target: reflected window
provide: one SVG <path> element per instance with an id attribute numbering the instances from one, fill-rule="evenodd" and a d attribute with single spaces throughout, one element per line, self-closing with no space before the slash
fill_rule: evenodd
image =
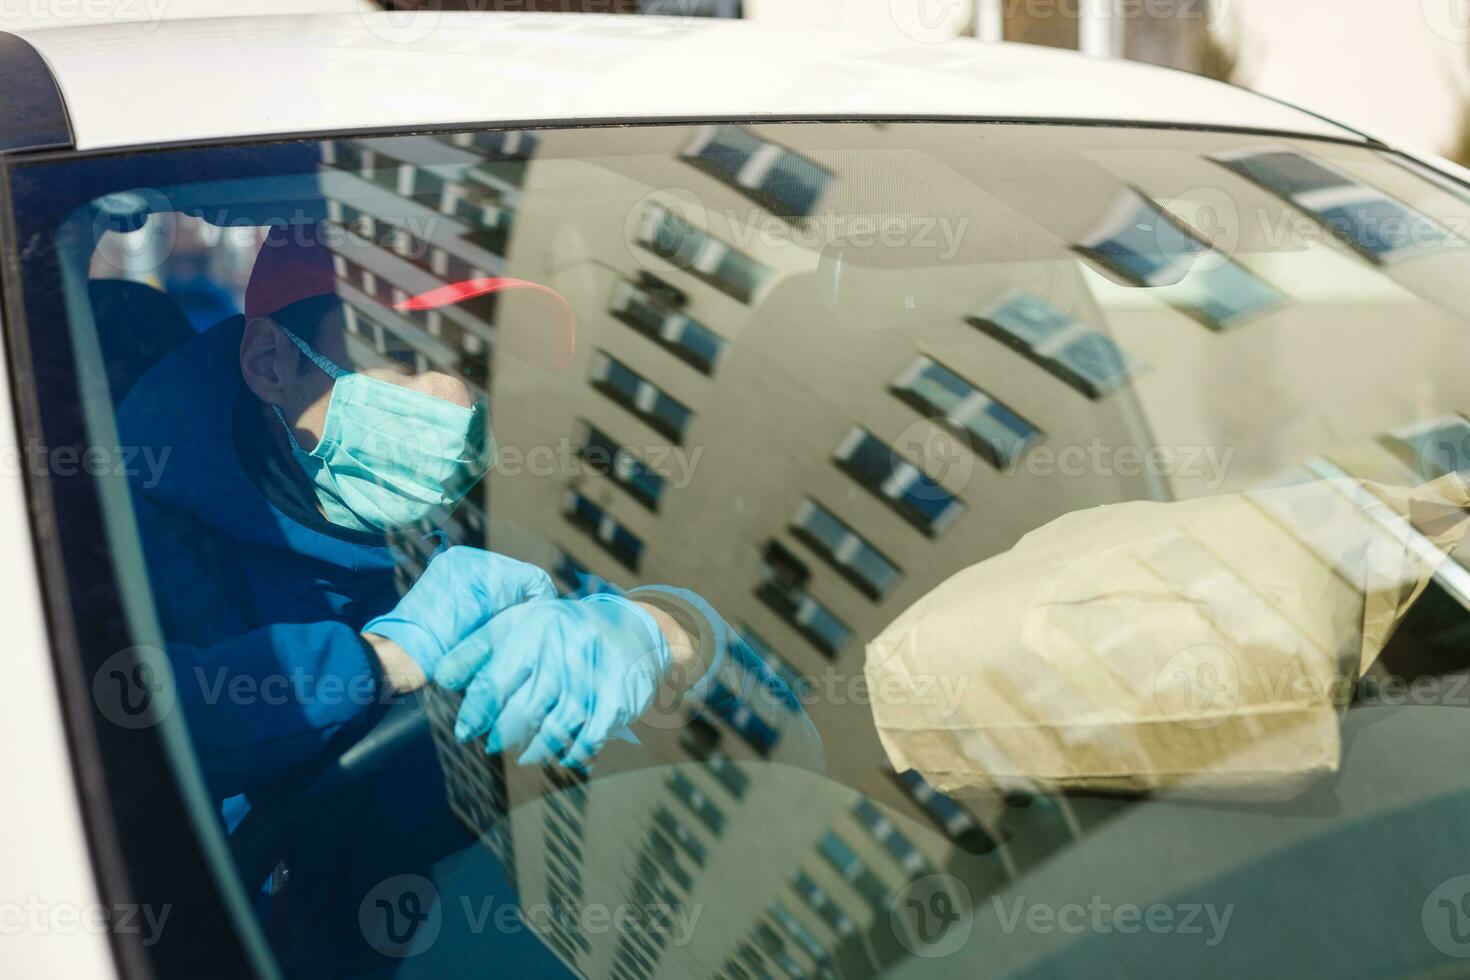
<path id="1" fill-rule="evenodd" d="M 643 214 L 638 233 L 638 244 L 743 303 L 751 303 L 771 278 L 772 270 L 749 256 L 738 251 L 665 208 L 654 205 Z"/>
<path id="2" fill-rule="evenodd" d="M 558 556 L 552 568 L 554 576 L 565 585 L 569 591 L 574 593 L 583 588 L 591 576 L 590 570 L 580 561 L 572 555 L 564 550 L 558 549 Z"/>
<path id="3" fill-rule="evenodd" d="M 971 324 L 1025 355 L 1089 397 L 1098 399 L 1121 387 L 1141 370 L 1141 365 L 1095 328 L 1058 310 L 1031 294 L 1013 290 L 969 320 Z"/>
<path id="4" fill-rule="evenodd" d="M 675 771 L 670 775 L 667 785 L 675 797 L 680 800 L 711 833 L 718 835 L 722 832 L 725 821 L 725 814 L 707 798 L 682 772 Z"/>
<path id="5" fill-rule="evenodd" d="M 652 861 L 662 873 L 670 878 L 686 893 L 693 889 L 693 880 L 690 874 L 680 863 L 678 853 L 662 834 L 651 831 L 647 838 L 646 853 L 652 857 Z"/>
<path id="6" fill-rule="evenodd" d="M 761 567 L 762 581 L 756 592 L 763 602 L 829 658 L 837 656 L 850 638 L 851 631 L 826 605 L 813 598 L 806 590 L 807 571 L 804 564 L 781 545 L 773 541 L 768 544 Z"/>
<path id="7" fill-rule="evenodd" d="M 987 853 L 995 848 L 996 843 L 969 812 L 952 799 L 936 789 L 916 771 L 895 772 L 889 769 L 899 784 L 931 819 L 938 825 L 951 840 L 968 850 L 977 853 Z"/>
<path id="8" fill-rule="evenodd" d="M 462 134 L 455 134 L 449 138 L 451 145 L 470 150 L 485 157 L 485 162 L 474 169 L 475 175 L 488 182 L 503 183 L 509 187 L 519 187 L 524 181 L 527 164 L 538 150 L 539 138 L 536 132 L 519 130 L 500 130 Z"/>
<path id="9" fill-rule="evenodd" d="M 799 872 L 793 883 L 798 893 L 811 909 L 841 937 L 845 938 L 856 934 L 856 925 L 850 916 L 805 872 Z"/>
<path id="10" fill-rule="evenodd" d="M 764 663 L 799 697 L 806 692 L 810 684 L 810 679 L 793 668 L 783 657 L 779 655 L 763 637 L 745 624 L 740 624 L 738 631 L 741 638 Z"/>
<path id="11" fill-rule="evenodd" d="M 1301 152 L 1282 147 L 1215 154 L 1212 159 L 1312 216 L 1341 241 L 1365 258 L 1377 264 L 1387 264 L 1442 246 L 1453 240 L 1451 233 L 1435 220 L 1355 178 Z"/>
<path id="12" fill-rule="evenodd" d="M 848 844 L 832 831 L 827 831 L 818 846 L 824 858 L 877 910 L 886 912 L 891 892 L 880 878 L 869 869 Z"/>
<path id="13" fill-rule="evenodd" d="M 727 961 L 726 968 L 734 977 L 744 977 L 749 976 L 753 973 L 755 977 L 772 980 L 776 980 L 767 968 L 767 962 L 758 950 L 747 943 L 741 943 L 737 948 L 738 961 Z"/>
<path id="14" fill-rule="evenodd" d="M 503 258 L 506 253 L 514 219 L 514 212 L 498 205 L 478 201 L 471 197 L 459 196 L 455 200 L 453 213 L 469 222 L 471 230 L 465 238 L 492 254 Z"/>
<path id="15" fill-rule="evenodd" d="M 443 142 L 424 137 L 411 140 L 389 140 L 335 141 L 324 155 L 325 161 L 336 168 L 359 176 L 386 191 L 440 213 L 460 217 L 468 221 L 472 230 L 481 223 L 496 224 L 503 220 L 509 225 L 509 211 L 486 222 L 487 208 L 497 211 L 504 187 L 491 185 L 479 179 L 474 169 L 477 154 L 465 154 L 439 146 L 437 153 L 432 144 Z M 446 159 L 430 162 L 442 154 L 447 154 Z M 503 237 L 497 255 L 503 252 Z"/>
<path id="16" fill-rule="evenodd" d="M 806 500 L 799 509 L 793 525 L 793 533 L 821 556 L 869 598 L 878 599 L 887 593 L 900 577 L 898 568 L 860 535 L 823 506 L 811 500 Z"/>
<path id="17" fill-rule="evenodd" d="M 1407 448 L 1409 460 L 1416 470 L 1431 478 L 1435 478 L 1456 472 L 1470 475 L 1470 422 L 1461 416 L 1455 415 L 1421 423 L 1393 433 L 1393 438 Z"/>
<path id="18" fill-rule="evenodd" d="M 820 967 L 828 963 L 829 957 L 826 950 L 806 926 L 784 905 L 778 900 L 770 905 L 770 916 L 786 935 L 801 948 L 812 961 Z"/>
<path id="19" fill-rule="evenodd" d="M 564 512 L 571 523 L 586 532 L 623 565 L 633 571 L 637 571 L 643 550 L 643 541 L 624 527 L 601 507 L 585 496 L 575 491 L 568 491 L 565 499 Z"/>
<path id="20" fill-rule="evenodd" d="M 689 720 L 686 730 L 680 735 L 680 742 L 691 755 L 702 763 L 710 774 L 735 798 L 742 798 L 750 780 L 720 749 L 721 732 L 700 715 Z"/>
<path id="21" fill-rule="evenodd" d="M 666 483 L 665 479 L 647 467 L 632 449 L 622 446 L 600 429 L 584 421 L 580 442 L 579 456 L 589 467 L 606 476 L 649 510 L 657 511 Z"/>
<path id="22" fill-rule="evenodd" d="M 689 857 L 697 865 L 704 865 L 706 858 L 706 849 L 693 833 L 676 819 L 666 807 L 660 805 L 652 812 L 655 825 Z"/>
<path id="23" fill-rule="evenodd" d="M 927 415 L 941 416 L 948 425 L 963 435 L 976 452 L 997 468 L 1006 469 L 1018 462 L 1028 447 L 1041 436 L 1040 430 L 994 398 L 928 357 L 919 356 L 894 383 L 893 390 L 902 399 Z"/>
<path id="24" fill-rule="evenodd" d="M 829 172 L 810 160 L 779 145 L 763 140 L 743 127 L 728 125 L 713 125 L 700 128 L 683 155 L 685 159 L 735 188 L 780 217 L 803 217 L 815 211 L 832 176 Z"/>
<path id="25" fill-rule="evenodd" d="M 860 798 L 854 806 L 854 816 L 898 861 L 905 871 L 916 874 L 929 864 L 923 853 L 895 827 L 891 820 L 874 804 L 865 798 Z"/>
<path id="26" fill-rule="evenodd" d="M 1229 330 L 1284 303 L 1284 295 L 1245 268 L 1197 237 L 1193 231 L 1141 193 L 1129 187 L 1117 199 L 1095 228 L 1075 244 L 1077 251 L 1117 277 L 1137 287 L 1159 289 L 1162 301 L 1214 330 Z"/>
<path id="27" fill-rule="evenodd" d="M 770 925 L 762 922 L 757 924 L 753 934 L 757 943 L 765 954 L 773 960 L 784 973 L 791 977 L 801 980 L 809 975 L 794 958 L 788 954 L 785 942 Z"/>
<path id="28" fill-rule="evenodd" d="M 913 464 L 900 457 L 889 447 L 861 427 L 854 427 L 839 446 L 835 455 L 838 465 L 864 487 L 887 503 L 912 524 L 927 534 L 937 535 L 950 526 L 963 510 L 963 504 L 939 484 L 925 475 Z"/>
<path id="29" fill-rule="evenodd" d="M 738 696 L 720 681 L 715 681 L 705 704 L 733 730 L 761 757 L 768 756 L 780 739 L 780 732 L 772 725 L 753 710 L 749 704 Z"/>
<path id="30" fill-rule="evenodd" d="M 653 340 L 666 350 L 706 374 L 712 374 L 718 360 L 727 346 L 725 339 L 686 315 L 667 308 L 651 293 L 628 282 L 622 282 L 616 287 L 610 310 L 616 318 Z"/>
<path id="31" fill-rule="evenodd" d="M 657 431 L 679 444 L 683 442 L 684 434 L 692 413 L 688 408 L 667 394 L 622 362 L 599 350 L 592 358 L 592 380 L 594 387 L 639 417 Z"/>
<path id="32" fill-rule="evenodd" d="M 726 789 L 734 798 L 739 799 L 744 796 L 749 780 L 739 767 L 728 758 L 717 751 L 713 751 L 700 760 L 716 781 Z"/>

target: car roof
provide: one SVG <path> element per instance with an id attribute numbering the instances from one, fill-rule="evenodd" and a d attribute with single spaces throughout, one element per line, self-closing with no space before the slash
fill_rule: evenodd
<path id="1" fill-rule="evenodd" d="M 1359 134 L 1306 112 L 1231 86 L 1177 71 L 1031 46 L 958 39 L 933 44 L 889 34 L 677 17 L 419 11 L 393 13 L 219 18 L 61 27 L 19 32 L 46 59 L 63 94 L 77 150 L 363 129 L 386 131 L 474 124 L 727 118 L 878 117 L 1114 121 L 1210 128 L 1241 128 L 1350 139 Z"/>

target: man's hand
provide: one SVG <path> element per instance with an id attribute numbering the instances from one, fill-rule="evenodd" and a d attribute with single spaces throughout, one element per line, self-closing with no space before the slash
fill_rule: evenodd
<path id="1" fill-rule="evenodd" d="M 447 652 L 503 611 L 524 601 L 553 599 L 557 593 L 549 576 L 536 566 L 478 548 L 460 546 L 447 549 L 431 561 L 423 574 L 392 611 L 367 623 L 361 632 L 382 664 L 384 676 L 395 690 L 406 691 L 421 686 Z M 402 661 L 407 656 L 416 671 Z"/>
<path id="2" fill-rule="evenodd" d="M 397 643 L 377 634 L 363 633 L 362 637 L 378 661 L 384 685 L 393 693 L 406 694 L 417 690 L 426 685 L 428 679 L 422 667 Z"/>
<path id="3" fill-rule="evenodd" d="M 697 661 L 693 640 L 669 617 L 652 607 L 610 594 L 598 594 L 579 600 L 530 601 L 500 614 L 449 653 L 438 665 L 433 680 L 449 689 L 466 691 L 456 725 L 456 736 L 465 742 L 488 732 L 486 750 L 491 753 L 527 745 L 518 761 L 525 766 L 557 758 L 563 765 L 585 768 L 607 740 L 647 711 L 660 684 L 673 675 L 690 676 Z"/>

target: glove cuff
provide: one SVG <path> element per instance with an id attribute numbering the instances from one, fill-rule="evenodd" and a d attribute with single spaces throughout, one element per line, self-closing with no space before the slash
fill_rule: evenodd
<path id="1" fill-rule="evenodd" d="M 391 613 L 371 620 L 360 631 L 382 636 L 396 643 L 419 665 L 427 677 L 432 678 L 435 668 L 448 652 L 431 631 L 409 620 L 395 617 Z"/>
<path id="2" fill-rule="evenodd" d="M 650 649 L 657 662 L 660 677 L 667 676 L 673 664 L 673 656 L 667 639 L 653 617 L 644 610 L 639 608 L 636 602 L 622 596 L 609 593 L 596 593 L 584 597 L 578 601 L 618 605 L 633 614 L 647 633 L 650 641 Z"/>
<path id="3" fill-rule="evenodd" d="M 653 585 L 638 588 L 626 593 L 627 598 L 659 609 L 673 618 L 695 642 L 699 659 L 705 668 L 702 675 L 687 690 L 701 697 L 724 663 L 726 652 L 732 641 L 728 626 L 708 602 L 692 591 L 665 586 Z"/>

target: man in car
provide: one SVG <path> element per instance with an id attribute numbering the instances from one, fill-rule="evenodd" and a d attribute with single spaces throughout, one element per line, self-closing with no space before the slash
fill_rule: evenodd
<path id="1" fill-rule="evenodd" d="M 434 681 L 465 693 L 455 732 L 464 741 L 487 735 L 487 751 L 521 748 L 523 765 L 551 760 L 580 768 L 647 709 L 661 683 L 681 686 L 709 675 L 735 637 L 713 609 L 690 592 L 658 586 L 563 600 L 540 568 L 474 547 L 441 547 L 413 587 L 400 596 L 393 574 L 403 554 L 394 542 L 417 535 L 461 500 L 494 462 L 484 406 L 458 377 L 438 370 L 353 364 L 330 253 L 319 226 L 274 228 L 259 253 L 246 290 L 244 319 L 227 320 L 170 354 L 139 381 L 118 412 L 124 443 L 171 448 L 171 464 L 154 486 L 135 486 L 136 512 L 175 683 L 209 787 L 232 831 L 248 810 L 248 795 L 327 752 L 338 736 L 351 741 L 385 701 Z"/>

